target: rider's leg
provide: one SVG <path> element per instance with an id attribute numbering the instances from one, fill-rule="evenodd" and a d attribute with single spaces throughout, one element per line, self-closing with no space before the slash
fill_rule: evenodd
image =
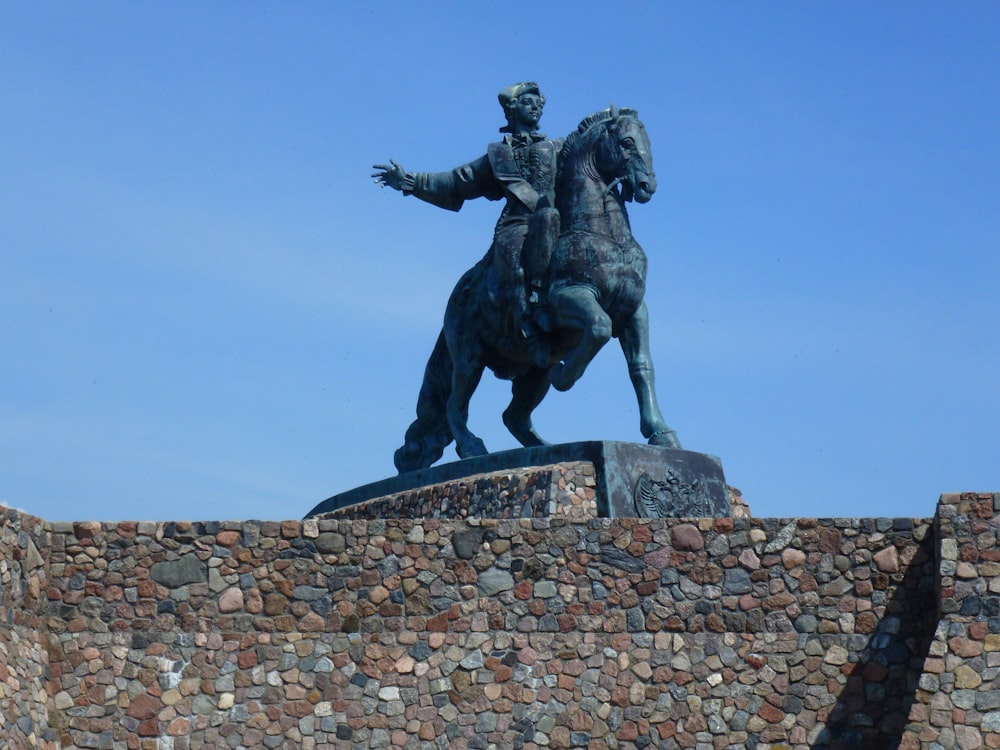
<path id="1" fill-rule="evenodd" d="M 550 307 L 553 311 L 556 327 L 580 330 L 581 338 L 579 343 L 562 362 L 553 367 L 551 377 L 552 386 L 561 391 L 568 390 L 579 378 L 595 355 L 612 336 L 612 322 L 600 305 L 596 293 L 592 288 L 584 286 L 570 286 L 559 288 L 550 296 Z"/>
<path id="2" fill-rule="evenodd" d="M 522 291 L 525 287 L 525 278 L 521 260 L 522 251 L 528 234 L 528 223 L 522 220 L 516 223 L 512 222 L 500 227 L 495 235 L 492 248 L 493 256 L 493 270 L 500 285 L 504 286 L 509 285 Z"/>
<path id="3" fill-rule="evenodd" d="M 528 302 L 532 305 L 541 305 L 545 303 L 546 280 L 552 252 L 560 231 L 560 216 L 555 208 L 547 207 L 536 210 L 530 217 L 527 236 L 521 254 L 521 262 L 527 282 Z"/>
<path id="4" fill-rule="evenodd" d="M 531 234 L 530 221 L 509 225 L 497 234 L 494 241 L 494 261 L 497 273 L 502 285 L 509 285 L 512 303 L 511 318 L 515 331 L 526 341 L 526 351 L 533 364 L 539 368 L 547 368 L 551 362 L 551 353 L 546 338 L 535 322 L 529 305 L 522 259 L 525 255 L 525 248 L 536 240 L 546 238 Z"/>
<path id="5" fill-rule="evenodd" d="M 648 313 L 644 301 L 618 336 L 627 363 L 631 380 L 637 397 L 640 416 L 640 427 L 642 435 L 648 439 L 650 444 L 681 448 L 675 432 L 667 425 L 662 415 L 658 404 L 655 390 L 654 371 L 649 348 L 648 325 Z"/>

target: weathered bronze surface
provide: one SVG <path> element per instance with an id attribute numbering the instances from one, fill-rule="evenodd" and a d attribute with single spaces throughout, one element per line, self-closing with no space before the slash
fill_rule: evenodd
<path id="1" fill-rule="evenodd" d="M 579 379 L 592 359 L 611 337 L 619 338 L 638 401 L 641 433 L 653 445 L 680 448 L 675 432 L 666 424 L 658 406 L 648 340 L 648 317 L 644 300 L 647 257 L 631 233 L 625 202 L 647 203 L 657 189 L 649 139 L 636 111 L 612 107 L 587 117 L 565 140 L 552 140 L 537 132 L 544 101 L 535 83 L 518 83 L 503 90 L 498 97 L 507 117 L 503 140 L 490 145 L 485 155 L 447 173 L 410 173 L 395 163 L 375 166 L 374 181 L 444 208 L 457 211 L 465 200 L 480 197 L 506 201 L 487 254 L 460 278 L 447 304 L 443 329 L 428 362 L 417 405 L 417 418 L 406 431 L 404 445 L 395 452 L 395 464 L 400 473 L 426 468 L 439 459 L 452 439 L 461 458 L 488 454 L 485 444 L 468 427 L 469 402 L 487 366 L 499 377 L 512 380 L 512 401 L 502 415 L 506 427 L 526 447 L 547 445 L 532 426 L 531 414 L 551 387 L 566 391 Z"/>

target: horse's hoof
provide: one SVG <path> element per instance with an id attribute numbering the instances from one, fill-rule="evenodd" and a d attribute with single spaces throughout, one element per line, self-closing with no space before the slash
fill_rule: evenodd
<path id="1" fill-rule="evenodd" d="M 654 433 L 648 440 L 648 444 L 656 446 L 672 448 L 681 448 L 680 442 L 674 430 L 669 428 L 665 428 Z"/>
<path id="2" fill-rule="evenodd" d="M 551 371 L 550 380 L 551 386 L 558 391 L 565 392 L 571 388 L 575 381 L 568 373 L 565 364 L 561 362 L 554 365 Z"/>
<path id="3" fill-rule="evenodd" d="M 489 452 L 480 438 L 476 438 L 457 447 L 457 452 L 462 459 L 488 455 Z"/>
<path id="4" fill-rule="evenodd" d="M 405 444 L 394 453 L 394 463 L 399 474 L 403 474 L 423 468 L 430 465 L 421 463 L 421 457 L 418 451 L 414 450 L 413 446 L 409 444 Z"/>

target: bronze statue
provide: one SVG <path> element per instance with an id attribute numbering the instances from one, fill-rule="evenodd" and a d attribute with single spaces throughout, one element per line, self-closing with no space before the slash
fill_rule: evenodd
<path id="1" fill-rule="evenodd" d="M 389 165 L 376 165 L 375 181 L 446 209 L 458 211 L 466 200 L 483 197 L 493 200 L 506 199 L 506 204 L 495 226 L 492 250 L 495 276 L 491 281 L 513 294 L 514 316 L 527 342 L 533 361 L 540 367 L 548 366 L 550 355 L 547 345 L 528 310 L 529 298 L 534 309 L 544 304 L 544 278 L 559 228 L 554 192 L 558 153 L 563 141 L 553 141 L 537 131 L 545 100 L 535 83 L 523 82 L 506 87 L 498 96 L 508 123 L 499 131 L 506 134 L 501 141 L 490 144 L 486 155 L 451 171 L 439 173 L 408 173 L 393 161 Z"/>
<path id="2" fill-rule="evenodd" d="M 460 278 L 447 304 L 443 329 L 428 362 L 417 405 L 417 415 L 394 459 L 400 473 L 430 466 L 454 438 L 460 458 L 487 454 L 484 443 L 467 428 L 469 402 L 486 366 L 499 377 L 512 380 L 512 401 L 502 415 L 505 425 L 524 446 L 545 445 L 532 426 L 531 413 L 552 386 L 559 390 L 570 389 L 602 346 L 613 336 L 620 340 L 639 403 L 641 432 L 652 444 L 680 448 L 675 432 L 666 425 L 657 404 L 648 341 L 648 318 L 644 302 L 646 255 L 632 236 L 624 202 L 648 202 L 656 188 L 648 135 L 634 110 L 611 108 L 587 117 L 565 141 L 547 139 L 536 132 L 544 101 L 535 83 L 517 83 L 498 95 L 508 120 L 503 140 L 490 146 L 485 156 L 449 172 L 411 174 L 395 163 L 376 165 L 375 181 L 453 211 L 469 198 L 507 199 L 486 255 Z"/>

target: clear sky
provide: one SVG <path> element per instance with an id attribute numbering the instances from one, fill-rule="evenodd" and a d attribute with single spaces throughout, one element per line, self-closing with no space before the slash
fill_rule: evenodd
<path id="1" fill-rule="evenodd" d="M 469 3 L 427 3 L 2 3 L 0 10 L 0 501 L 50 519 L 296 519 L 329 495 L 394 474 L 391 457 L 412 417 L 422 372 L 454 281 L 485 252 L 501 204 L 478 200 L 455 215 L 371 184 L 371 164 L 393 158 L 410 170 L 445 170 L 483 154 L 504 121 L 495 94 L 508 83 L 536 79 L 548 99 L 542 129 L 560 137 L 609 102 L 638 109 L 653 143 L 660 190 L 650 203 L 632 208 L 633 230 L 651 258 L 647 297 L 661 406 L 687 448 L 717 455 L 758 516 L 928 516 L 941 492 L 1000 489 L 1000 5 L 993 3 Z M 552 393 L 536 412 L 537 429 L 552 443 L 589 439 L 642 440 L 621 350 L 612 342 L 569 393 Z M 517 446 L 499 420 L 510 386 L 487 375 L 472 404 L 471 424 L 493 451 Z"/>

